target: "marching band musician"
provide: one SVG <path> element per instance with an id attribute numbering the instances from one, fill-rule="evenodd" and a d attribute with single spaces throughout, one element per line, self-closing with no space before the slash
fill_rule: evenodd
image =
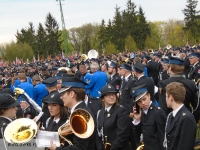
<path id="1" fill-rule="evenodd" d="M 140 141 L 145 143 L 144 144 L 144 149 L 147 150 L 164 150 L 163 144 L 164 136 L 164 129 L 166 121 L 166 114 L 160 107 L 156 107 L 154 103 L 150 100 L 150 95 L 145 84 L 142 84 L 132 89 L 132 97 L 135 103 L 135 105 L 133 108 L 134 119 L 132 123 L 135 126 L 134 131 L 135 129 L 134 133 L 137 135 L 135 137 L 139 138 L 140 136 Z"/>
<path id="2" fill-rule="evenodd" d="M 64 124 L 67 120 L 69 116 L 69 113 L 66 107 L 64 107 L 64 104 L 62 100 L 60 99 L 61 95 L 59 92 L 55 92 L 55 93 L 50 96 L 52 97 L 49 97 L 48 101 L 45 102 L 48 104 L 48 109 L 50 113 L 50 118 L 47 119 L 46 124 L 46 129 L 44 130 L 48 131 L 52 131 L 57 132 L 59 127 Z"/>
<path id="3" fill-rule="evenodd" d="M 17 105 L 19 105 L 19 102 L 14 99 L 11 95 L 7 93 L 2 93 L 4 94 L 0 94 L 0 139 L 4 138 L 3 137 L 3 134 L 6 127 L 9 123 L 11 123 L 13 118 L 16 117 L 17 109 Z"/>
<path id="4" fill-rule="evenodd" d="M 110 143 L 111 145 L 110 146 L 112 150 L 131 150 L 131 148 L 128 141 L 130 128 L 129 120 L 129 116 L 128 112 L 125 107 L 122 106 L 118 104 L 118 101 L 117 92 L 113 86 L 109 84 L 108 84 L 101 89 L 101 99 L 104 106 L 98 113 L 97 116 L 97 123 L 98 133 L 96 141 L 97 149 L 98 150 L 104 150 L 104 147 L 106 143 Z"/>
<path id="5" fill-rule="evenodd" d="M 174 110 L 168 115 L 165 130 L 165 139 L 163 143 L 166 149 L 171 150 L 193 150 L 194 148 L 195 139 L 196 133 L 196 123 L 195 119 L 193 115 L 184 105 L 184 101 L 186 93 L 186 90 L 183 84 L 178 82 L 172 82 L 166 86 L 166 99 L 167 107 L 171 108 Z"/>
<path id="6" fill-rule="evenodd" d="M 189 59 L 191 67 L 189 74 L 188 73 L 188 78 L 191 80 L 195 80 L 196 83 L 197 81 L 200 77 L 200 62 L 199 61 L 200 57 L 200 53 L 193 53 L 189 55 Z"/>
<path id="7" fill-rule="evenodd" d="M 61 98 L 64 104 L 64 106 L 70 108 L 71 115 L 74 111 L 75 110 L 80 108 L 89 112 L 93 118 L 93 115 L 91 111 L 85 104 L 86 103 L 82 101 L 85 99 L 86 92 L 85 91 L 85 87 L 86 83 L 79 79 L 75 77 L 64 77 L 62 78 L 62 82 L 63 88 L 59 91 L 61 94 Z M 81 138 L 72 133 L 71 138 L 72 136 L 72 143 L 74 144 L 66 147 L 65 146 L 61 147 L 56 147 L 56 146 L 51 140 L 50 143 L 51 145 L 50 150 L 81 150 L 79 149 L 86 150 L 95 150 L 95 142 L 96 130 L 95 128 L 91 136 L 87 138 Z"/>
<path id="8" fill-rule="evenodd" d="M 23 111 L 23 114 L 24 118 L 28 118 L 31 119 L 36 118 L 34 117 L 38 114 L 34 108 L 30 105 L 26 96 L 22 95 L 20 101 L 20 105 Z"/>
<path id="9" fill-rule="evenodd" d="M 119 90 L 121 86 L 121 78 L 117 72 L 117 69 L 118 67 L 116 62 L 112 61 L 109 66 L 108 68 L 108 72 L 110 75 L 109 80 L 108 78 L 107 84 L 108 84 L 112 85 L 115 89 L 116 91 L 120 91 Z"/>
<path id="10" fill-rule="evenodd" d="M 132 85 L 134 85 L 136 81 L 136 78 L 132 76 L 131 71 L 132 70 L 131 66 L 125 63 L 123 63 L 120 68 L 120 72 L 121 76 L 123 76 L 121 87 L 119 91 L 119 95 L 120 99 L 119 103 L 123 106 L 129 111 L 132 111 L 131 106 L 131 101 L 130 94 Z"/>
<path id="11" fill-rule="evenodd" d="M 162 109 L 168 114 L 171 112 L 171 109 L 167 107 L 166 100 L 166 95 L 165 97 L 166 92 L 165 88 L 167 85 L 168 84 L 172 82 L 179 82 L 183 84 L 185 86 L 186 90 L 186 94 L 184 103 L 186 107 L 190 111 L 192 110 L 191 106 L 191 104 L 194 109 L 196 105 L 196 94 L 197 90 L 196 86 L 194 82 L 188 79 L 184 78 L 183 74 L 184 70 L 184 60 L 180 59 L 176 57 L 170 57 L 169 60 L 170 67 L 169 68 L 169 72 L 170 76 L 168 79 L 160 81 L 159 86 L 159 104 Z"/>
<path id="12" fill-rule="evenodd" d="M 47 91 L 50 93 L 45 97 L 44 97 L 42 101 L 43 103 L 42 110 L 44 113 L 41 119 L 43 127 L 47 126 L 46 125 L 46 120 L 50 117 L 50 113 L 49 113 L 47 101 L 49 100 L 49 98 L 57 92 L 56 85 L 57 87 L 57 79 L 53 77 L 51 77 L 47 79 L 42 81 L 43 85 L 44 83 L 47 88 Z"/>

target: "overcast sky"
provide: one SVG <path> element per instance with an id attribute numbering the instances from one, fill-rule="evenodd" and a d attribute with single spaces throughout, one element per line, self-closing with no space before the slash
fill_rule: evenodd
<path id="1" fill-rule="evenodd" d="M 33 22 L 35 28 L 36 30 L 40 21 L 43 25 L 44 24 L 46 16 L 49 12 L 55 17 L 59 24 L 61 30 L 61 18 L 59 5 L 58 1 L 54 0 L 0 0 L 0 43 L 9 42 L 13 40 L 15 41 L 15 35 L 17 31 L 22 29 L 28 27 L 28 22 Z M 103 18 L 106 22 L 110 19 L 112 19 L 114 15 L 116 5 L 120 7 L 120 10 L 124 10 L 126 7 L 127 0 L 66 0 L 62 1 L 63 5 L 63 10 L 66 28 L 68 29 L 72 27 L 78 27 L 86 23 L 100 23 Z M 176 19 L 183 20 L 184 16 L 182 12 L 186 4 L 186 0 L 132 0 L 137 6 L 137 10 L 140 5 L 143 9 L 146 17 L 148 21 L 166 21 L 170 19 Z M 200 10 L 200 5 L 199 3 L 196 10 Z"/>

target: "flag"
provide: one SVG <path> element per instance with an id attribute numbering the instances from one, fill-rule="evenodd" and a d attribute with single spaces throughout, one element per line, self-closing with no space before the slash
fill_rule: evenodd
<path id="1" fill-rule="evenodd" d="M 187 39 L 186 46 L 189 46 L 188 40 Z"/>
<path id="2" fill-rule="evenodd" d="M 62 50 L 62 59 L 66 60 L 66 58 L 64 52 Z"/>
<path id="3" fill-rule="evenodd" d="M 34 55 L 33 58 L 33 63 L 36 63 L 36 60 Z"/>

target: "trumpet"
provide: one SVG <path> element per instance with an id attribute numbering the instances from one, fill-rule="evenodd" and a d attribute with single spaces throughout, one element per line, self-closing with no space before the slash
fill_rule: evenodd
<path id="1" fill-rule="evenodd" d="M 73 143 L 69 140 L 64 137 L 65 136 L 66 136 L 73 133 L 80 138 L 87 138 L 91 136 L 94 130 L 94 121 L 90 113 L 87 111 L 83 109 L 76 109 L 71 115 L 69 119 L 66 123 L 59 127 L 58 132 L 61 138 L 65 141 L 70 145 L 73 145 Z M 60 144 L 63 145 L 63 143 Z"/>
<path id="2" fill-rule="evenodd" d="M 111 150 L 111 144 L 107 142 L 107 136 L 105 136 L 106 143 L 104 145 L 104 150 Z"/>

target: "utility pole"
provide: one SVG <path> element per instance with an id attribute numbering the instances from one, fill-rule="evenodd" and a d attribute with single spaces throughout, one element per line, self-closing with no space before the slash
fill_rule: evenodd
<path id="1" fill-rule="evenodd" d="M 55 1 L 59 1 L 60 9 L 61 16 L 62 26 L 62 33 L 64 44 L 64 50 L 66 54 L 69 54 L 68 37 L 67 32 L 65 25 L 64 17 L 62 7 L 61 0 L 57 0 Z"/>

